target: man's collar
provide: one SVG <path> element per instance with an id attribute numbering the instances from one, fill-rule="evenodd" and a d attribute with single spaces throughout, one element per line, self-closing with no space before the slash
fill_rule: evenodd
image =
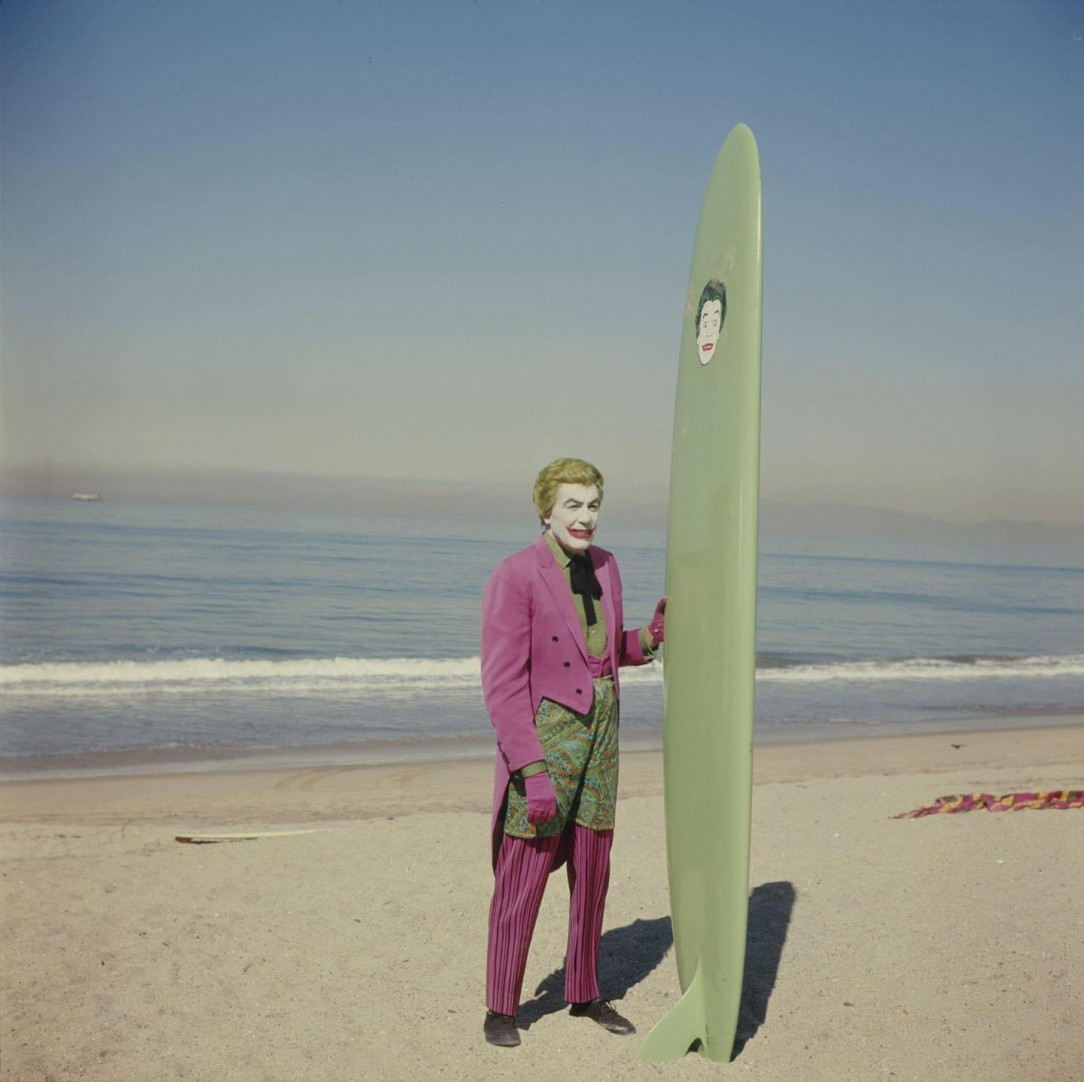
<path id="1" fill-rule="evenodd" d="M 571 561 L 570 556 L 556 540 L 553 536 L 551 531 L 547 530 L 543 535 L 543 537 L 559 565 L 562 569 L 567 569 Z"/>

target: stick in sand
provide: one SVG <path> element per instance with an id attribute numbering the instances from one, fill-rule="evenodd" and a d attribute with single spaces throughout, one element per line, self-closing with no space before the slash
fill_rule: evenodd
<path id="1" fill-rule="evenodd" d="M 300 835 L 315 833 L 331 828 L 315 828 L 298 830 L 230 833 L 196 834 L 180 834 L 175 836 L 175 841 L 183 843 L 198 844 L 208 844 Z"/>

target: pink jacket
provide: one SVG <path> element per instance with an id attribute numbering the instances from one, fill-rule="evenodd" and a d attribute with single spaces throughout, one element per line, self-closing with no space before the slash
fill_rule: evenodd
<path id="1" fill-rule="evenodd" d="M 492 827 L 494 863 L 499 843 L 499 819 L 511 773 L 528 764 L 545 758 L 533 720 L 543 697 L 584 715 L 592 706 L 593 690 L 585 639 L 564 571 L 558 565 L 543 536 L 503 561 L 493 572 L 482 598 L 481 677 L 486 706 L 496 731 L 497 747 Z M 615 689 L 619 697 L 618 667 L 645 664 L 637 630 L 624 631 L 621 582 L 616 559 L 607 551 L 593 546 L 588 551 L 601 589 Z"/>

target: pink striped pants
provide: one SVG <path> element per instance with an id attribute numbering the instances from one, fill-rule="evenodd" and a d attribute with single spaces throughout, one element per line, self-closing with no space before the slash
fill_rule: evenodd
<path id="1" fill-rule="evenodd" d="M 487 1008 L 503 1014 L 514 1015 L 518 1009 L 531 938 L 547 881 L 562 838 L 558 836 L 527 839 L 503 835 L 497 861 L 494 893 L 490 908 L 487 965 Z M 597 966 L 606 895 L 608 887 L 613 830 L 597 831 L 577 825 L 564 833 L 568 848 L 567 870 L 570 894 L 569 923 L 565 981 L 565 1000 L 570 1003 L 584 1003 L 599 997 Z"/>

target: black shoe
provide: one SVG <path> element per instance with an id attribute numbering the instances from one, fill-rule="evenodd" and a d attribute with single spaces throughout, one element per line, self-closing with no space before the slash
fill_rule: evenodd
<path id="1" fill-rule="evenodd" d="M 586 1003 L 572 1004 L 570 1014 L 577 1017 L 588 1017 L 610 1032 L 620 1035 L 629 1035 L 636 1032 L 635 1027 L 629 1020 L 618 1013 L 609 1001 L 599 998 Z"/>
<path id="2" fill-rule="evenodd" d="M 496 1046 L 511 1047 L 520 1045 L 521 1041 L 513 1016 L 488 1010 L 486 1016 L 484 1024 L 484 1032 L 487 1042 Z"/>

